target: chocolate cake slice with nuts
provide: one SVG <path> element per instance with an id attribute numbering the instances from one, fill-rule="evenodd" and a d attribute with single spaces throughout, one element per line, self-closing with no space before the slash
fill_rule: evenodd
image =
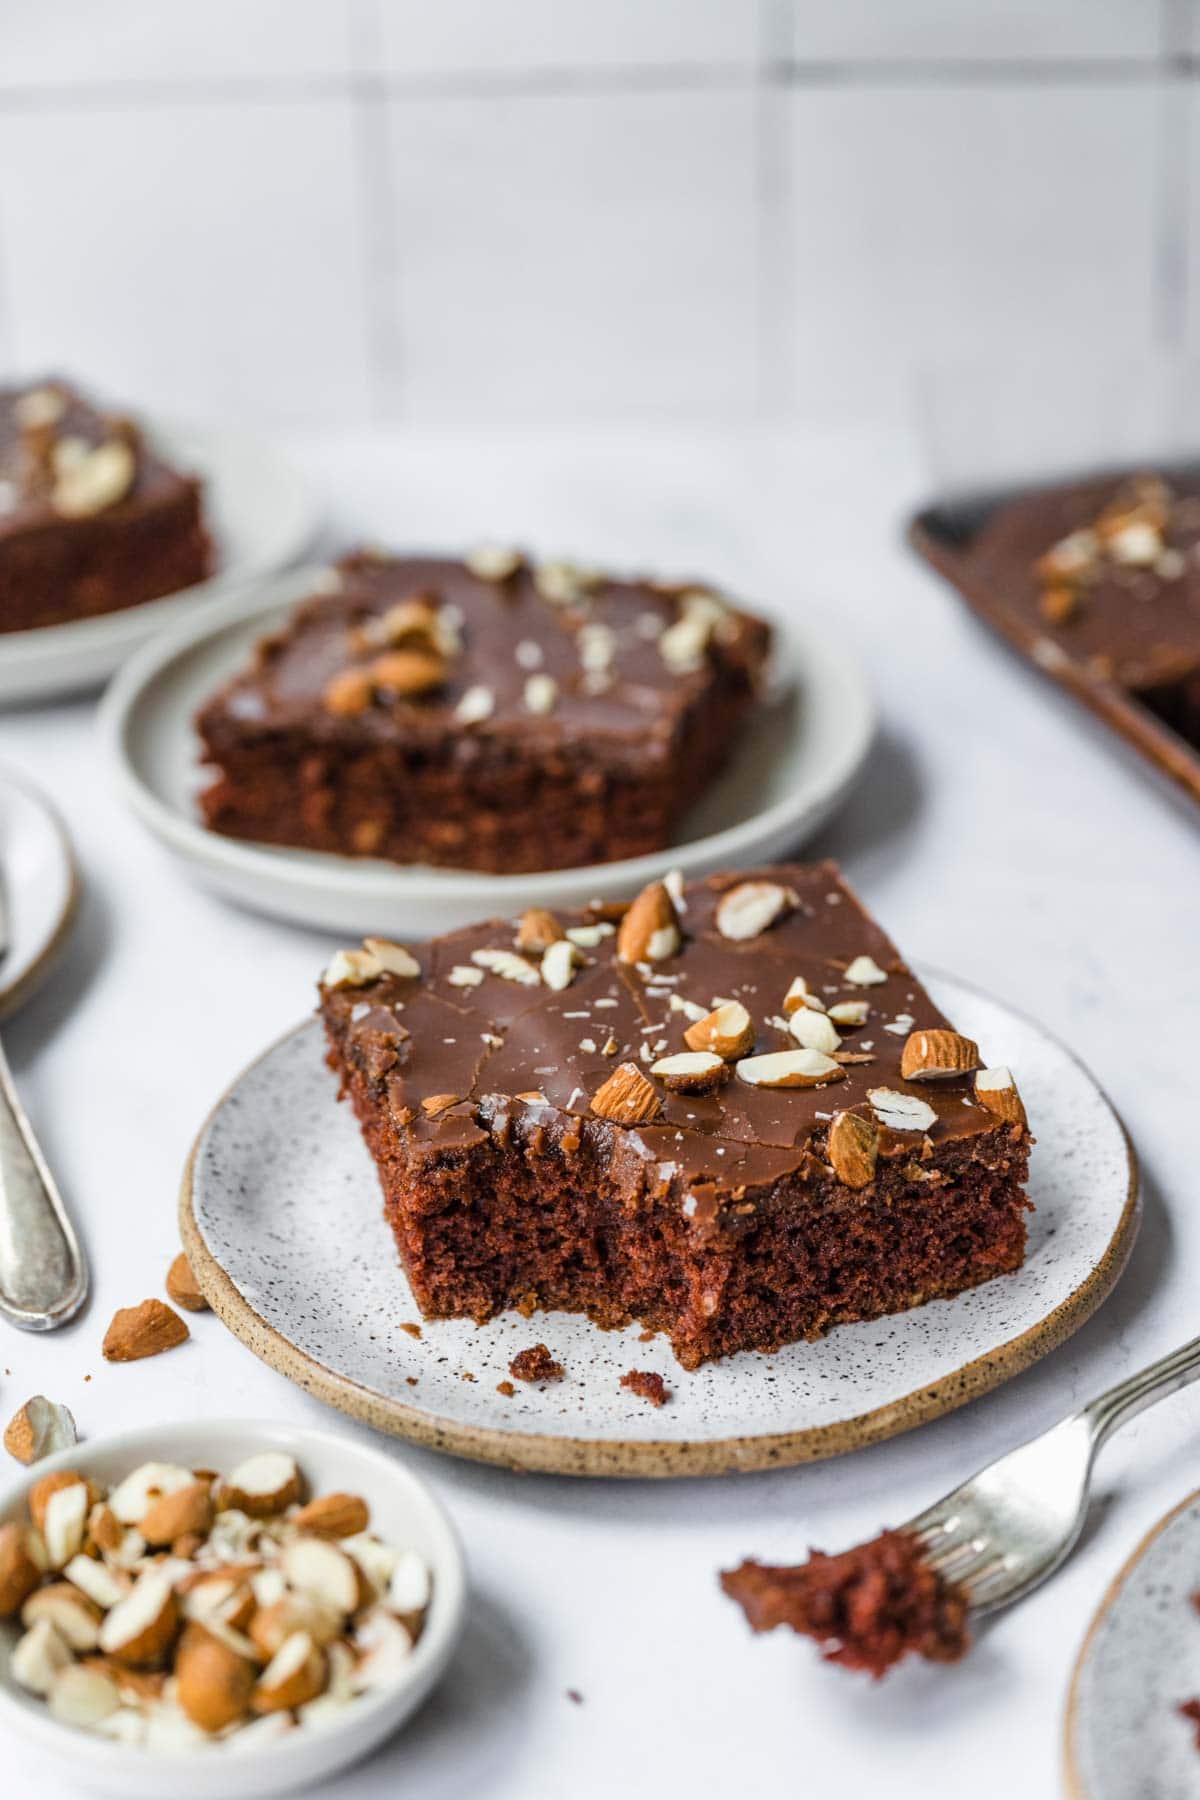
<path id="1" fill-rule="evenodd" d="M 212 566 L 212 548 L 203 520 L 201 481 L 171 467 L 149 447 L 134 420 L 101 412 L 65 381 L 50 379 L 23 388 L 0 388 L 0 632 L 42 627 L 112 612 L 182 590 L 206 578 Z"/>
<path id="2" fill-rule="evenodd" d="M 232 836 L 325 851 L 501 872 L 577 866 L 658 851 L 669 843 L 677 821 L 723 766 L 759 688 L 771 636 L 766 625 L 705 588 L 616 579 L 567 564 L 532 565 L 518 551 L 478 550 L 463 563 L 360 553 L 344 560 L 281 630 L 259 643 L 252 662 L 203 708 L 197 721 L 205 759 L 218 773 L 200 802 L 208 826 Z"/>
<path id="3" fill-rule="evenodd" d="M 411 949 L 374 939 L 334 957 L 320 988 L 330 1061 L 354 1107 L 384 1188 L 385 1210 L 416 1300 L 425 1316 L 488 1317 L 506 1308 L 583 1310 L 605 1327 L 636 1321 L 666 1333 L 685 1368 L 742 1349 L 770 1350 L 841 1323 L 901 1310 L 1017 1269 L 1024 1255 L 1029 1130 L 1014 1080 L 947 1021 L 829 863 L 651 884 L 614 924 L 607 911 L 559 916 L 540 910 L 456 932 Z"/>
<path id="4" fill-rule="evenodd" d="M 1032 491 L 1000 505 L 977 532 L 964 566 L 973 584 L 998 596 L 1025 627 L 1040 632 L 1039 659 L 1051 670 L 1067 660 L 1134 695 L 1189 742 L 1200 747 L 1200 481 L 1194 472 L 1168 479 L 1158 474 L 1096 477 Z"/>

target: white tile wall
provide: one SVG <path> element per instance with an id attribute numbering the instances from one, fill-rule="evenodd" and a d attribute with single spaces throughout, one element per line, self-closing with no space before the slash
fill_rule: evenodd
<path id="1" fill-rule="evenodd" d="M 346 99 L 255 104 L 170 102 L 137 108 L 0 112 L 0 226 L 12 365 L 29 372 L 50 366 L 86 373 L 114 393 L 178 411 L 291 420 L 362 418 L 369 399 L 363 225 L 358 202 L 355 127 Z"/>
<path id="2" fill-rule="evenodd" d="M 1138 351 L 1155 338 L 1155 185 L 1160 107 L 1152 85 L 971 85 L 960 89 L 924 86 L 795 91 L 791 100 L 795 358 L 798 408 L 901 402 L 915 371 L 932 363 L 988 358 L 1086 342 Z"/>
<path id="3" fill-rule="evenodd" d="M 787 10 L 791 35 L 790 54 L 798 60 L 847 59 L 866 61 L 986 62 L 992 60 L 1030 64 L 1045 59 L 1153 58 L 1163 49 L 1167 11 L 1154 0 L 965 0 L 957 5 L 940 0 L 834 0 L 780 0 Z"/>
<path id="4" fill-rule="evenodd" d="M 395 214 L 395 290 L 401 361 L 396 397 L 401 412 L 419 417 L 501 417 L 750 414 L 754 403 L 756 251 L 754 97 L 746 93 L 631 94 L 393 102 L 389 110 Z"/>
<path id="5" fill-rule="evenodd" d="M 384 0 L 379 12 L 383 70 L 398 75 L 471 71 L 514 74 L 552 70 L 584 72 L 646 69 L 671 70 L 724 65 L 749 68 L 759 56 L 760 0 L 556 0 L 520 0 L 520 4 L 475 0 Z"/>
<path id="6" fill-rule="evenodd" d="M 351 66 L 352 12 L 354 0 L 183 0 L 5 0 L 0 9 L 0 89 L 67 86 L 78 88 L 114 83 L 344 76 Z"/>
<path id="7" fill-rule="evenodd" d="M 1192 224 L 1200 69 L 1199 0 L 656 0 L 89 0 L 0 0 L 0 367 L 70 366 L 126 395 L 190 410 L 341 423 L 388 417 L 496 420 L 858 412 L 900 403 L 929 357 L 1050 347 L 1141 348 L 1186 337 L 1200 297 L 1200 233 Z"/>

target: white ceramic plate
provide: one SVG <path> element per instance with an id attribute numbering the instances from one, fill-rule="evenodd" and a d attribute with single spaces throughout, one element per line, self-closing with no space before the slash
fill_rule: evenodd
<path id="1" fill-rule="evenodd" d="M 314 535 L 317 514 L 307 485 L 297 470 L 269 444 L 236 432 L 156 422 L 149 430 L 168 461 L 201 474 L 206 482 L 206 513 L 215 541 L 216 571 L 209 580 L 172 595 L 95 618 L 0 635 L 0 704 L 32 701 L 100 685 L 137 649 L 163 628 L 210 606 L 217 598 L 254 577 L 285 566 L 302 554 Z"/>
<path id="2" fill-rule="evenodd" d="M 1195 1725 L 1178 1715 L 1178 1705 L 1200 1695 L 1200 1617 L 1191 1599 L 1200 1587 L 1200 1494 L 1193 1494 L 1164 1518 L 1141 1543 L 1108 1590 L 1090 1627 L 1074 1671 L 1067 1711 L 1065 1745 L 1067 1791 L 1076 1800 L 1191 1800 L 1200 1792 L 1200 1764 Z"/>
<path id="3" fill-rule="evenodd" d="M 79 888 L 73 853 L 64 826 L 51 804 L 29 783 L 9 769 L 0 769 L 0 877 L 9 948 L 0 958 L 0 1018 L 16 1008 L 49 969 L 68 932 L 75 911 Z"/>
<path id="4" fill-rule="evenodd" d="M 248 844 L 210 832 L 199 823 L 194 795 L 203 784 L 191 721 L 200 704 L 244 661 L 253 642 L 311 589 L 312 570 L 296 572 L 266 585 L 251 613 L 236 604 L 212 611 L 145 649 L 114 683 L 102 710 L 102 727 L 122 791 L 144 823 L 202 879 L 231 899 L 263 911 L 356 936 L 379 931 L 420 938 L 495 914 L 516 913 L 531 905 L 570 909 L 598 896 L 629 895 L 663 870 L 664 855 L 531 875 L 482 875 Z M 665 856 L 689 876 L 778 856 L 808 838 L 840 802 L 870 749 L 873 707 L 860 670 L 838 647 L 835 632 L 780 624 L 780 687 L 747 731 L 731 766 L 689 816 L 679 840 Z"/>
<path id="5" fill-rule="evenodd" d="M 434 1493 L 398 1457 L 333 1433 L 252 1420 L 214 1420 L 156 1425 L 87 1443 L 40 1462 L 0 1499 L 0 1521 L 25 1515 L 27 1490 L 34 1480 L 59 1468 L 78 1466 L 110 1485 L 140 1463 L 153 1458 L 227 1470 L 254 1450 L 277 1449 L 292 1454 L 316 1491 L 350 1491 L 368 1500 L 374 1530 L 387 1540 L 417 1549 L 433 1572 L 433 1594 L 425 1627 L 398 1686 L 356 1699 L 337 1723 L 318 1730 L 299 1729 L 280 1741 L 239 1753 L 235 1742 L 172 1754 L 120 1745 L 56 1722 L 43 1702 L 18 1687 L 9 1674 L 9 1658 L 18 1634 L 13 1625 L 0 1626 L 0 1723 L 33 1739 L 62 1770 L 87 1788 L 151 1800 L 230 1800 L 230 1796 L 270 1796 L 318 1781 L 373 1749 L 413 1712 L 445 1670 L 461 1633 L 465 1600 L 465 1571 L 456 1534 Z"/>
<path id="6" fill-rule="evenodd" d="M 194 1150 L 180 1205 L 185 1244 L 207 1297 L 232 1329 L 260 1355 L 318 1396 L 383 1428 L 459 1454 L 523 1467 L 595 1474 L 696 1474 L 812 1460 L 881 1439 L 951 1409 L 1020 1370 L 1069 1335 L 1104 1298 L 1124 1265 L 1137 1224 L 1136 1178 L 1123 1127 L 1091 1076 L 1042 1028 L 950 978 L 922 975 L 934 999 L 963 1031 L 1015 1068 L 1037 1138 L 1029 1190 L 1035 1205 L 1024 1269 L 959 1296 L 882 1320 L 838 1327 L 818 1343 L 800 1343 L 768 1357 L 746 1352 L 688 1374 L 677 1366 L 664 1338 L 642 1344 L 637 1327 L 603 1333 L 578 1316 L 506 1314 L 480 1328 L 461 1320 L 427 1322 L 416 1339 L 400 1327 L 420 1319 L 383 1219 L 376 1175 L 348 1105 L 339 1105 L 315 1021 L 288 1036 L 245 1072 L 211 1116 Z M 567 1368 L 568 1379 L 544 1390 L 523 1386 L 508 1400 L 495 1391 L 516 1351 L 541 1340 Z M 619 1387 L 617 1378 L 631 1367 L 662 1372 L 674 1397 L 658 1411 Z"/>

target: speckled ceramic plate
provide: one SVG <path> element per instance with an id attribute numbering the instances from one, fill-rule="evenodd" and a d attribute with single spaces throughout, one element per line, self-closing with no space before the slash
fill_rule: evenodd
<path id="1" fill-rule="evenodd" d="M 1030 1179 L 1035 1211 L 1025 1268 L 964 1294 L 879 1321 L 839 1327 L 816 1344 L 798 1343 L 775 1355 L 741 1354 L 689 1374 L 678 1367 L 664 1338 L 642 1343 L 637 1327 L 605 1333 L 573 1314 L 504 1315 L 482 1327 L 455 1320 L 422 1324 L 419 1336 L 403 1329 L 420 1320 L 384 1222 L 375 1174 L 349 1106 L 337 1104 L 318 1024 L 306 1023 L 275 1046 L 241 1076 L 202 1128 L 185 1175 L 180 1209 L 184 1240 L 201 1286 L 217 1313 L 257 1354 L 319 1397 L 383 1429 L 453 1453 L 528 1469 L 610 1475 L 683 1475 L 753 1469 L 827 1457 L 906 1430 L 990 1389 L 1060 1343 L 1101 1303 L 1125 1265 L 1138 1218 L 1135 1163 L 1120 1121 L 1090 1075 L 1040 1027 L 947 977 L 922 975 L 935 1000 L 962 1029 L 1015 1067 L 1037 1139 Z M 539 1340 L 566 1366 L 569 1379 L 543 1389 L 521 1385 L 510 1399 L 496 1392 L 516 1351 Z M 631 1368 L 660 1371 L 673 1396 L 657 1410 L 619 1387 L 618 1377 Z"/>
<path id="2" fill-rule="evenodd" d="M 1165 1516 L 1142 1541 L 1109 1587 L 1091 1624 L 1076 1663 L 1068 1699 L 1065 1736 L 1066 1791 L 1075 1800 L 1193 1800 L 1200 1791 L 1200 1761 L 1193 1724 L 1178 1715 L 1179 1704 L 1200 1695 L 1200 1618 L 1190 1598 L 1200 1589 L 1200 1493 L 1193 1493 Z"/>

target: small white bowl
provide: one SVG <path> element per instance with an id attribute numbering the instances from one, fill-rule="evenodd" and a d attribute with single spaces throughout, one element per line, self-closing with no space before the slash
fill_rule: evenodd
<path id="1" fill-rule="evenodd" d="M 438 1499 L 396 1456 L 325 1431 L 240 1419 L 168 1424 L 117 1434 L 44 1459 L 0 1499 L 0 1523 L 24 1516 L 29 1489 L 43 1474 L 75 1467 L 110 1483 L 150 1458 L 227 1471 L 254 1451 L 276 1449 L 294 1456 L 315 1493 L 337 1490 L 359 1493 L 370 1506 L 372 1530 L 389 1542 L 419 1551 L 431 1569 L 433 1592 L 425 1626 L 398 1686 L 357 1697 L 336 1724 L 304 1728 L 247 1752 L 239 1751 L 236 1738 L 187 1752 L 168 1753 L 113 1743 L 98 1735 L 57 1722 L 43 1701 L 15 1684 L 8 1668 L 19 1630 L 10 1622 L 0 1626 L 0 1725 L 24 1733 L 79 1783 L 94 1790 L 157 1800 L 218 1800 L 275 1795 L 315 1782 L 369 1753 L 417 1708 L 443 1673 L 455 1649 L 463 1623 L 466 1587 L 464 1563 L 458 1538 Z"/>

